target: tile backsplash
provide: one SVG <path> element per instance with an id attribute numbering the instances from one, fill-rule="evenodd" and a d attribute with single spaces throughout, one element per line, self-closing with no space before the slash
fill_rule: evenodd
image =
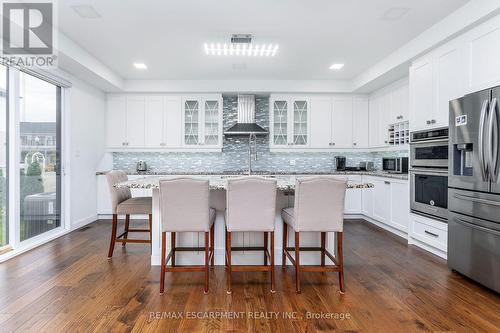
<path id="1" fill-rule="evenodd" d="M 156 172 L 219 172 L 244 170 L 248 168 L 248 137 L 228 137 L 224 139 L 222 152 L 200 153 L 192 152 L 113 152 L 113 168 L 131 172 L 135 171 L 137 161 L 143 160 L 147 163 L 149 171 Z M 257 160 L 252 160 L 252 170 L 257 171 L 288 172 L 309 172 L 313 171 L 326 172 L 335 170 L 335 161 L 334 156 L 341 155 L 346 157 L 348 166 L 354 166 L 363 161 L 373 161 L 376 170 L 382 169 L 381 158 L 391 156 L 408 156 L 408 150 L 384 152 L 315 152 L 269 152 L 269 136 L 257 138 Z M 237 96 L 223 96 L 223 122 L 224 130 L 236 123 L 237 119 Z M 269 130 L 269 97 L 256 97 L 256 123 Z"/>

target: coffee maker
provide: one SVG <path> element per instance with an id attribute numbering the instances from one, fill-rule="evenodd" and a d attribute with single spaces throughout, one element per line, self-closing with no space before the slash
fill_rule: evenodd
<path id="1" fill-rule="evenodd" d="M 344 156 L 335 156 L 336 170 L 339 171 L 345 171 L 346 167 L 346 157 Z"/>

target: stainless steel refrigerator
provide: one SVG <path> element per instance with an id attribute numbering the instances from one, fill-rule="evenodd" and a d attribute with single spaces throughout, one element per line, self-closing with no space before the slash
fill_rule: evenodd
<path id="1" fill-rule="evenodd" d="M 499 145 L 500 135 L 500 86 L 471 94 L 450 102 L 450 122 L 448 196 L 449 217 L 448 222 L 448 263 L 449 267 L 500 293 L 500 158 Z"/>

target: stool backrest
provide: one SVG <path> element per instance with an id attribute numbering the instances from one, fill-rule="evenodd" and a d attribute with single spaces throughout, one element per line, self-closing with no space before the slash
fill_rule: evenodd
<path id="1" fill-rule="evenodd" d="M 122 202 L 131 198 L 131 193 L 129 188 L 118 188 L 114 187 L 115 184 L 126 181 L 128 180 L 128 176 L 124 171 L 118 170 L 114 170 L 106 173 L 106 177 L 111 198 L 111 202 L 112 210 L 113 214 L 116 214 L 117 206 Z"/>
<path id="2" fill-rule="evenodd" d="M 296 180 L 294 214 L 296 228 L 301 231 L 329 231 L 342 232 L 343 226 L 345 196 L 347 181 L 336 177 L 326 176 L 318 176 L 316 177 L 299 178 Z"/>
<path id="3" fill-rule="evenodd" d="M 200 179 L 183 177 L 164 180 L 160 180 L 159 186 L 160 214 L 162 231 L 183 232 L 181 231 L 201 232 L 203 231 L 208 232 L 210 227 L 209 214 L 209 181 L 205 179 Z"/>
<path id="4" fill-rule="evenodd" d="M 276 211 L 276 179 L 257 177 L 243 177 L 245 178 L 228 179 L 226 198 L 226 223 L 228 231 L 274 231 Z"/>

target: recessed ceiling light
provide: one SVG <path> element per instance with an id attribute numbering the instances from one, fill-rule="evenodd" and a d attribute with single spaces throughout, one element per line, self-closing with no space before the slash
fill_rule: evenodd
<path id="1" fill-rule="evenodd" d="M 145 69 L 143 70 L 147 69 L 147 65 L 143 63 L 139 63 L 135 62 L 137 63 L 133 63 L 134 67 L 138 69 Z"/>
<path id="2" fill-rule="evenodd" d="M 253 57 L 257 56 L 266 57 L 272 57 L 276 56 L 279 46 L 278 44 L 265 44 L 243 43 L 204 43 L 204 48 L 206 55 L 229 56 L 246 56 Z"/>
<path id="3" fill-rule="evenodd" d="M 392 7 L 387 10 L 380 18 L 381 20 L 386 21 L 396 21 L 400 19 L 406 15 L 410 10 L 410 8 L 404 7 Z"/>
<path id="4" fill-rule="evenodd" d="M 95 8 L 89 5 L 74 5 L 70 7 L 82 18 L 89 19 L 94 19 L 99 18 L 101 17 L 99 13 L 95 10 Z"/>
<path id="5" fill-rule="evenodd" d="M 340 63 L 334 63 L 336 64 L 332 64 L 330 67 L 331 70 L 339 70 L 343 68 L 344 66 L 344 64 Z"/>

